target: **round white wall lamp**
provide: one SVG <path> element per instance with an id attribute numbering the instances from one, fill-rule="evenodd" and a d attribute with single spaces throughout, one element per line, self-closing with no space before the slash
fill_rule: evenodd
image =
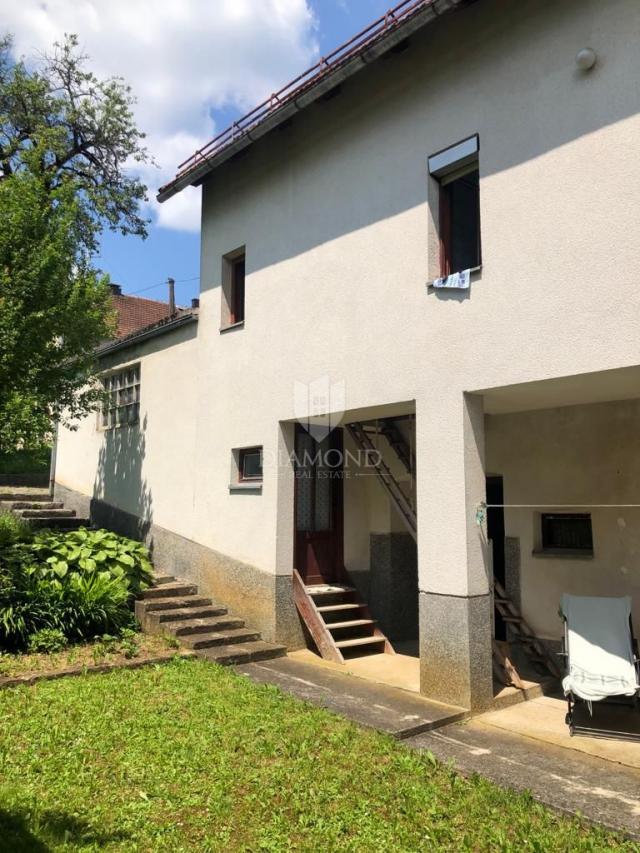
<path id="1" fill-rule="evenodd" d="M 596 53 L 592 48 L 588 47 L 580 50 L 576 56 L 576 63 L 579 69 L 584 72 L 591 70 L 596 63 L 597 59 Z"/>

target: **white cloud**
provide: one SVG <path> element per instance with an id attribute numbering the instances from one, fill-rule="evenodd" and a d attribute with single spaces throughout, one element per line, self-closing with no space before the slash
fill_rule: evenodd
<path id="1" fill-rule="evenodd" d="M 211 116 L 211 109 L 248 109 L 312 63 L 317 53 L 314 18 L 308 0 L 44 0 L 21 0 L 4 6 L 2 29 L 14 33 L 16 54 L 30 57 L 47 49 L 66 32 L 77 32 L 83 50 L 91 56 L 91 67 L 99 76 L 120 75 L 130 84 L 138 100 L 136 112 L 139 127 L 147 133 L 147 143 L 160 168 L 142 171 L 152 199 L 157 187 L 172 177 L 177 166 L 218 131 Z M 150 201 L 158 225 L 183 230 L 199 229 L 200 192 L 188 190 L 160 206 Z"/>

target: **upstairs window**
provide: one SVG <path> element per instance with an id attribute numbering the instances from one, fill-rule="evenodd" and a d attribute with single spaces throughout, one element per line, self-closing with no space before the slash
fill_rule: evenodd
<path id="1" fill-rule="evenodd" d="M 479 172 L 478 163 L 479 143 L 477 135 L 429 157 L 429 172 L 439 183 L 439 217 L 440 274 L 444 276 L 481 266 L 479 186 Z"/>
<path id="2" fill-rule="evenodd" d="M 245 255 L 244 250 L 238 250 L 223 257 L 223 275 L 222 288 L 223 292 L 222 315 L 222 329 L 240 325 L 244 322 L 245 316 Z"/>
<path id="3" fill-rule="evenodd" d="M 542 550 L 547 552 L 568 553 L 583 553 L 587 555 L 593 555 L 593 543 L 591 518 L 589 514 L 548 513 L 541 516 L 542 532 Z"/>
<path id="4" fill-rule="evenodd" d="M 108 429 L 135 424 L 139 422 L 140 394 L 140 364 L 136 364 L 118 372 L 109 374 L 103 378 L 103 386 L 106 393 L 100 416 L 100 422 L 102 429 Z"/>
<path id="5" fill-rule="evenodd" d="M 231 313 L 230 320 L 231 324 L 240 323 L 244 321 L 245 291 L 245 255 L 232 260 L 231 302 Z"/>

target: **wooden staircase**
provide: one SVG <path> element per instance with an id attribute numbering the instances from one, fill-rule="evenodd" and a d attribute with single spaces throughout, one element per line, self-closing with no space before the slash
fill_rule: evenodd
<path id="1" fill-rule="evenodd" d="M 363 423 L 356 422 L 346 425 L 346 429 L 357 447 L 366 454 L 374 468 L 379 481 L 389 496 L 413 538 L 417 541 L 417 520 L 416 511 L 412 498 L 405 493 L 389 467 L 385 462 L 381 454 L 372 441 L 372 435 L 378 434 L 377 430 L 372 430 Z M 392 448 L 405 467 L 407 463 L 411 464 L 410 457 L 407 450 L 399 452 L 400 444 L 405 445 L 394 426 L 393 443 L 388 434 L 388 427 L 386 436 Z"/>
<path id="2" fill-rule="evenodd" d="M 314 585 L 306 586 L 299 573 L 294 569 L 293 576 L 293 590 L 296 606 L 321 656 L 325 659 L 338 663 L 344 663 L 346 657 L 371 653 L 395 654 L 392 645 L 371 616 L 368 606 L 358 598 L 357 591 L 353 586 L 340 584 Z"/>
<path id="3" fill-rule="evenodd" d="M 510 644 L 517 644 L 521 646 L 527 660 L 546 670 L 551 677 L 557 678 L 561 677 L 560 669 L 544 644 L 535 634 L 518 609 L 508 596 L 502 584 L 494 578 L 494 606 L 508 627 L 509 641 L 493 640 L 493 666 L 495 675 L 500 682 L 523 690 L 525 686 L 511 658 Z"/>

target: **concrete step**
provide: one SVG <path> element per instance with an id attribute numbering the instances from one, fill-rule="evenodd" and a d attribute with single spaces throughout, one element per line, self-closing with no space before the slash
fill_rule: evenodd
<path id="1" fill-rule="evenodd" d="M 242 627 L 235 627 L 215 632 L 182 636 L 180 637 L 180 641 L 186 646 L 195 650 L 240 643 L 252 642 L 260 639 L 260 633 L 256 631 L 252 631 Z"/>
<path id="2" fill-rule="evenodd" d="M 142 592 L 142 599 L 146 600 L 173 597 L 183 597 L 196 595 L 198 591 L 198 587 L 194 584 L 182 581 L 169 582 L 164 583 L 157 587 L 150 587 Z"/>
<path id="3" fill-rule="evenodd" d="M 29 501 L 51 501 L 51 495 L 47 489 L 34 489 L 26 488 L 22 489 L 17 488 L 13 489 L 0 489 L 0 502 Z"/>
<path id="4" fill-rule="evenodd" d="M 212 599 L 195 595 L 181 596 L 174 596 L 168 595 L 164 598 L 157 598 L 141 599 L 136 602 L 136 609 L 149 614 L 161 611 L 166 611 L 182 609 L 198 608 L 212 605 Z"/>
<path id="5" fill-rule="evenodd" d="M 49 519 L 68 518 L 76 518 L 76 511 L 74 510 L 59 508 L 40 508 L 36 509 L 30 508 L 28 509 L 19 509 L 15 511 L 16 515 L 23 518 L 45 518 Z"/>
<path id="6" fill-rule="evenodd" d="M 43 518 L 29 518 L 28 520 L 32 527 L 40 529 L 57 529 L 72 530 L 82 527 L 91 528 L 91 520 L 88 518 L 64 517 L 45 517 Z"/>
<path id="7" fill-rule="evenodd" d="M 62 509 L 64 505 L 62 501 L 26 501 L 22 500 L 20 501 L 16 501 L 10 504 L 10 510 L 17 510 L 34 509 L 45 510 Z"/>
<path id="8" fill-rule="evenodd" d="M 162 623 L 162 630 L 173 634 L 178 637 L 182 638 L 192 635 L 215 633 L 229 629 L 236 629 L 245 628 L 245 623 L 242 619 L 231 616 L 225 614 L 219 617 L 191 618 L 175 621 Z"/>
<path id="9" fill-rule="evenodd" d="M 226 607 L 215 605 L 206 605 L 202 606 L 189 607 L 166 610 L 154 611 L 149 612 L 150 619 L 160 624 L 167 622 L 172 623 L 179 623 L 185 620 L 198 620 L 227 615 L 228 611 Z"/>
<path id="10" fill-rule="evenodd" d="M 173 583 L 177 580 L 175 576 L 164 574 L 154 574 L 153 579 L 153 584 L 157 586 L 169 583 Z"/>
<path id="11" fill-rule="evenodd" d="M 197 652 L 199 656 L 213 662 L 223 665 L 243 664 L 258 661 L 262 661 L 282 657 L 286 654 L 286 647 L 257 640 L 256 641 L 202 649 Z"/>

